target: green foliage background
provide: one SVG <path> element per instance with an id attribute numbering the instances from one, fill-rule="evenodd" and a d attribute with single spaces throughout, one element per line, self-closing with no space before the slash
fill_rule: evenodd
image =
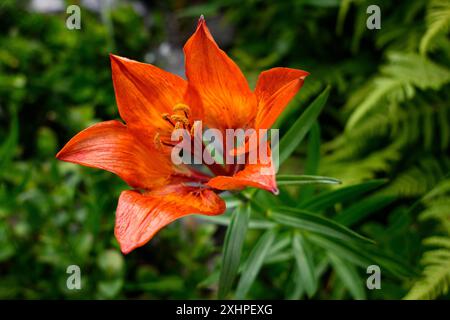
<path id="1" fill-rule="evenodd" d="M 67 30 L 65 12 L 41 13 L 30 11 L 28 1 L 1 0 L 0 8 L 0 298 L 14 299 L 197 298 L 268 298 L 355 299 L 447 298 L 450 281 L 450 125 L 449 84 L 450 43 L 448 37 L 450 22 L 450 2 L 417 0 L 390 1 L 330 0 L 266 1 L 262 0 L 166 1 L 145 2 L 145 15 L 135 11 L 136 2 L 117 1 L 115 6 L 102 8 L 98 13 L 82 6 L 82 30 Z M 161 232 L 147 245 L 126 256 L 121 254 L 113 235 L 114 213 L 120 191 L 128 187 L 112 174 L 56 161 L 55 154 L 75 133 L 95 122 L 118 117 L 112 86 L 108 54 L 112 52 L 138 60 L 152 62 L 163 68 L 178 68 L 179 50 L 194 28 L 199 14 L 204 14 L 217 41 L 237 62 L 253 86 L 260 71 L 276 66 L 300 68 L 311 73 L 300 93 L 275 125 L 292 136 L 301 131 L 303 122 L 296 120 L 328 84 L 331 89 L 322 112 L 305 139 L 289 147 L 294 151 L 282 165 L 280 181 L 288 181 L 295 174 L 330 176 L 343 181 L 337 186 L 285 183 L 278 198 L 261 191 L 249 190 L 239 195 L 226 195 L 229 212 L 215 219 L 189 217 L 172 224 Z M 366 288 L 366 267 L 372 264 L 380 265 L 382 275 L 382 289 L 373 291 Z M 66 289 L 66 267 L 72 264 L 80 265 L 82 273 L 82 290 Z M 367 7 L 372 4 L 381 6 L 381 30 L 366 29 Z M 347 227 L 374 241 L 369 243 L 350 231 Z M 168 45 L 172 48 L 168 57 L 161 48 Z"/>

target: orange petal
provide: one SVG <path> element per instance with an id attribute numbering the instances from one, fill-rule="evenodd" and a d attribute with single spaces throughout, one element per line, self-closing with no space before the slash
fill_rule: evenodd
<path id="1" fill-rule="evenodd" d="M 203 18 L 200 18 L 197 28 L 195 32 L 185 45 L 184 49 L 186 60 L 186 73 L 189 83 L 189 89 L 195 92 L 192 96 L 198 97 L 195 108 L 203 108 L 206 125 L 211 128 L 225 129 L 228 128 L 245 128 L 248 123 L 254 118 L 256 111 L 256 99 L 254 95 L 251 91 L 244 76 L 239 68 L 217 45 L 209 31 Z"/>
<path id="2" fill-rule="evenodd" d="M 267 129 L 271 127 L 280 114 L 303 85 L 305 77 L 309 75 L 308 72 L 301 70 L 286 68 L 275 68 L 262 72 L 259 77 L 256 86 L 255 93 L 258 103 L 258 109 L 255 121 L 255 127 Z"/>
<path id="3" fill-rule="evenodd" d="M 142 63 L 132 60 L 114 55 L 110 55 L 111 61 L 113 82 L 120 115 L 130 129 L 134 131 L 136 129 L 144 135 L 143 140 L 151 141 L 155 128 L 159 131 L 171 131 L 171 128 L 167 121 L 163 120 L 161 114 L 166 113 L 172 113 L 172 108 L 178 103 L 182 103 L 187 87 L 187 83 L 184 79 L 149 64 Z"/>
<path id="4" fill-rule="evenodd" d="M 98 123 L 82 131 L 70 140 L 56 156 L 60 160 L 80 164 L 85 166 L 103 169 L 115 173 L 131 186 L 135 188 L 148 188 L 164 184 L 172 171 L 171 164 L 156 153 L 149 149 L 138 139 L 130 133 L 126 126 L 120 122 L 115 120 Z"/>
<path id="5" fill-rule="evenodd" d="M 217 194 L 210 190 L 187 186 L 179 185 L 172 185 L 144 195 L 136 191 L 123 191 L 120 197 L 116 213 L 116 218 L 115 235 L 120 245 L 122 251 L 125 255 L 138 247 L 142 246 L 148 242 L 159 230 L 175 220 L 184 216 L 195 213 L 207 215 L 216 215 L 225 212 L 225 203 Z"/>
<path id="6" fill-rule="evenodd" d="M 243 170 L 238 172 L 233 176 L 218 176 L 211 179 L 207 184 L 210 187 L 221 190 L 238 190 L 247 187 L 254 187 L 266 190 L 276 194 L 279 192 L 277 187 L 275 175 L 275 170 L 271 157 L 267 164 L 260 161 L 255 164 L 247 164 Z M 270 148 L 268 154 L 270 156 Z"/>

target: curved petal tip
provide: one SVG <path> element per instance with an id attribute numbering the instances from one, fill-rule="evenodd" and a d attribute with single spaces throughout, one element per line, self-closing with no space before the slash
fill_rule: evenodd
<path id="1" fill-rule="evenodd" d="M 280 192 L 278 188 L 276 187 L 274 187 L 269 191 L 275 195 L 279 195 Z"/>
<path id="2" fill-rule="evenodd" d="M 197 26 L 199 26 L 201 24 L 205 23 L 205 19 L 203 14 L 201 14 L 198 20 L 198 22 Z"/>

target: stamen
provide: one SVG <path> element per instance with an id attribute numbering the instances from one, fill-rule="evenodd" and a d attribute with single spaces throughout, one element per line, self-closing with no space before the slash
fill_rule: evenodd
<path id="1" fill-rule="evenodd" d="M 180 122 L 182 122 L 186 127 L 189 126 L 189 120 L 184 116 L 175 114 L 170 117 L 171 120 L 177 123 Z"/>
<path id="2" fill-rule="evenodd" d="M 175 142 L 169 141 L 169 142 L 162 140 L 159 133 L 157 132 L 154 137 L 154 143 L 157 149 L 159 150 L 163 147 L 162 146 L 174 147 L 176 144 Z"/>
<path id="3" fill-rule="evenodd" d="M 173 114 L 165 113 L 161 114 L 161 116 L 164 120 L 168 122 L 173 126 L 174 130 L 179 129 L 192 129 L 190 123 L 189 119 L 190 109 L 188 105 L 181 103 L 177 103 L 173 108 Z M 172 147 L 176 145 L 176 143 L 164 141 L 161 139 L 159 133 L 157 133 L 154 138 L 155 145 L 159 148 L 163 145 Z M 181 136 L 179 141 L 183 140 Z"/>
<path id="4" fill-rule="evenodd" d="M 171 121 L 170 116 L 168 113 L 164 113 L 161 115 L 164 120 L 169 122 L 172 126 L 175 126 L 175 124 Z"/>
<path id="5" fill-rule="evenodd" d="M 175 112 L 179 111 L 183 111 L 186 117 L 187 118 L 190 113 L 190 109 L 188 105 L 182 103 L 178 103 L 173 107 L 173 111 Z"/>
<path id="6" fill-rule="evenodd" d="M 174 128 L 175 130 L 183 128 L 183 123 L 178 121 L 177 121 Z"/>
<path id="7" fill-rule="evenodd" d="M 156 147 L 158 150 L 161 149 L 162 145 L 160 137 L 160 134 L 158 133 L 156 133 L 154 137 L 154 143 Z"/>
<path id="8" fill-rule="evenodd" d="M 164 146 L 173 147 L 175 146 L 175 144 L 166 142 L 165 141 L 161 141 L 161 142 Z"/>

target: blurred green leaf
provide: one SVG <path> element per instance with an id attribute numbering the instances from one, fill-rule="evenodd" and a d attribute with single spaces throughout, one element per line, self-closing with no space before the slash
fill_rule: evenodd
<path id="1" fill-rule="evenodd" d="M 373 213 L 380 210 L 384 208 L 393 202 L 397 198 L 393 196 L 376 195 L 374 196 L 368 197 L 359 201 L 340 212 L 334 219 L 338 222 L 346 226 L 350 226 L 355 224 L 366 218 Z"/>
<path id="2" fill-rule="evenodd" d="M 337 184 L 341 183 L 338 179 L 327 177 L 307 175 L 278 175 L 277 178 L 277 184 L 280 185 L 290 185 L 311 184 Z"/>
<path id="3" fill-rule="evenodd" d="M 317 280 L 315 274 L 314 261 L 313 263 L 312 253 L 308 245 L 303 237 L 297 231 L 294 235 L 292 243 L 296 264 L 301 282 L 304 287 L 307 294 L 310 298 L 315 294 L 318 285 Z"/>
<path id="4" fill-rule="evenodd" d="M 353 298 L 359 300 L 366 299 L 365 288 L 362 280 L 357 271 L 355 267 L 341 260 L 337 255 L 330 252 L 328 255 L 330 259 L 331 264 L 335 270 L 338 276 L 342 281 L 344 285 L 349 291 Z"/>
<path id="5" fill-rule="evenodd" d="M 4 171 L 2 170 L 15 155 L 15 150 L 17 146 L 19 131 L 19 127 L 18 118 L 16 112 L 13 112 L 12 118 L 8 135 L 5 140 L 3 140 L 0 146 L 0 171 Z"/>
<path id="6" fill-rule="evenodd" d="M 344 240 L 351 241 L 365 242 L 372 243 L 373 241 L 361 235 L 334 221 L 311 213 L 303 210 L 287 207 L 273 208 L 269 215 L 273 220 L 283 225 L 305 231 L 308 231 Z"/>
<path id="7" fill-rule="evenodd" d="M 290 156 L 301 142 L 315 122 L 317 118 L 322 110 L 327 100 L 330 91 L 330 87 L 327 87 L 306 109 L 302 114 L 290 128 L 286 134 L 282 138 L 279 145 L 279 161 L 280 165 Z"/>
<path id="8" fill-rule="evenodd" d="M 374 180 L 362 183 L 341 188 L 327 192 L 321 194 L 305 202 L 300 204 L 301 208 L 306 209 L 312 211 L 319 211 L 336 204 L 337 203 L 341 203 L 352 199 L 356 199 L 363 194 L 370 191 L 375 189 L 384 184 L 387 181 L 379 179 L 381 180 Z"/>
<path id="9" fill-rule="evenodd" d="M 305 164 L 305 175 L 313 175 L 317 174 L 319 166 L 320 160 L 320 127 L 316 119 L 308 134 L 307 156 Z"/>
<path id="10" fill-rule="evenodd" d="M 318 173 L 320 161 L 320 146 L 321 142 L 320 131 L 320 127 L 316 119 L 315 123 L 312 127 L 308 134 L 307 155 L 305 163 L 305 167 L 304 171 L 305 175 L 315 175 Z M 299 194 L 297 203 L 305 202 L 304 201 L 313 197 L 315 189 L 315 186 L 309 185 L 305 185 L 307 186 L 302 186 L 300 194 Z"/>
<path id="11" fill-rule="evenodd" d="M 363 245 L 341 240 L 336 238 L 332 239 L 324 235 L 315 234 L 311 234 L 307 237 L 317 245 L 335 254 L 340 258 L 346 260 L 363 268 L 367 268 L 369 265 L 376 264 L 378 265 L 389 274 L 402 278 L 414 275 L 416 273 L 414 269 L 403 261 L 386 253 L 381 249 L 374 245 Z"/>
<path id="12" fill-rule="evenodd" d="M 266 264 L 277 263 L 284 262 L 290 260 L 294 257 L 291 247 L 292 240 L 289 234 L 283 234 L 277 237 L 270 249 L 264 262 Z"/>
<path id="13" fill-rule="evenodd" d="M 229 292 L 232 286 L 239 267 L 241 257 L 242 247 L 245 239 L 250 213 L 250 206 L 241 207 L 236 208 L 233 213 L 230 224 L 226 233 L 223 247 L 221 271 L 219 281 L 218 298 L 223 299 Z"/>
<path id="14" fill-rule="evenodd" d="M 336 238 L 330 239 L 328 237 L 317 234 L 309 234 L 308 239 L 315 244 L 320 247 L 339 256 L 339 257 L 359 266 L 364 268 L 373 263 L 374 261 L 370 259 L 367 255 L 358 248 L 351 246 L 348 242 L 335 239 Z"/>
<path id="15" fill-rule="evenodd" d="M 229 226 L 231 222 L 231 216 L 224 215 L 216 216 L 209 216 L 199 215 L 195 217 L 198 219 L 216 224 L 225 226 Z M 251 229 L 268 229 L 272 228 L 276 226 L 276 224 L 270 221 L 265 220 L 256 218 L 254 220 L 253 218 L 249 220 L 248 224 L 248 228 Z"/>
<path id="16" fill-rule="evenodd" d="M 265 232 L 260 238 L 251 252 L 247 260 L 244 265 L 243 269 L 236 291 L 235 295 L 236 299 L 244 299 L 247 295 L 259 272 L 262 266 L 268 252 L 275 238 L 276 234 L 276 230 L 272 229 Z"/>

